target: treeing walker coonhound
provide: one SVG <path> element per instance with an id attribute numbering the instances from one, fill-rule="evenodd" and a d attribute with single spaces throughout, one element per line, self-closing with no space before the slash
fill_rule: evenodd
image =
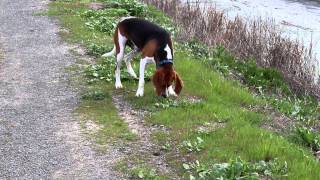
<path id="1" fill-rule="evenodd" d="M 142 58 L 140 61 L 140 73 L 138 87 L 136 94 L 137 98 L 143 96 L 144 92 L 144 74 L 145 68 L 148 63 L 156 63 L 156 70 L 152 79 L 155 89 L 157 95 L 166 97 L 169 96 L 177 96 L 181 91 L 183 86 L 183 82 L 173 67 L 173 47 L 170 35 L 167 31 L 155 24 L 140 18 L 131 17 L 122 19 L 118 24 L 114 34 L 114 47 L 112 51 L 103 55 L 104 57 L 116 54 L 115 87 L 118 88 L 123 88 L 120 77 L 120 69 L 123 58 L 126 64 L 128 73 L 134 78 L 138 78 L 131 65 L 131 61 L 136 54 L 140 52 L 142 53 Z M 126 45 L 131 47 L 133 50 L 124 57 L 124 53 Z M 172 87 L 174 82 L 174 88 Z"/>

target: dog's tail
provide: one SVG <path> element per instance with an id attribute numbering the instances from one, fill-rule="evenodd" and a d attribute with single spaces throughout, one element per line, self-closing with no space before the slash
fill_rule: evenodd
<path id="1" fill-rule="evenodd" d="M 109 52 L 102 55 L 102 57 L 108 57 L 114 55 L 116 50 L 116 49 L 115 45 L 112 50 L 112 51 Z"/>

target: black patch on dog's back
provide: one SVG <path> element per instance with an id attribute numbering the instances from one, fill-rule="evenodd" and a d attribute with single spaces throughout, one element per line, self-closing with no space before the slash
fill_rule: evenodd
<path id="1" fill-rule="evenodd" d="M 166 59 L 167 53 L 164 49 L 168 43 L 170 39 L 170 35 L 169 34 L 166 30 L 159 26 L 143 19 L 137 18 L 129 18 L 131 19 L 126 19 L 119 23 L 119 27 L 123 27 L 123 29 L 127 32 L 123 32 L 128 36 L 130 42 L 131 40 L 140 50 L 145 46 L 147 42 L 153 39 L 157 40 L 158 45 L 157 43 L 158 48 L 156 52 L 155 59 L 160 60 Z"/>

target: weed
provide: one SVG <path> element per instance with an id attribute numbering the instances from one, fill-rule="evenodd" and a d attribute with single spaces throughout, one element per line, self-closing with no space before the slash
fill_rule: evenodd
<path id="1" fill-rule="evenodd" d="M 136 179 L 155 180 L 160 180 L 171 179 L 165 175 L 164 175 L 155 168 L 154 168 L 145 162 L 146 160 L 144 155 L 144 157 L 136 156 L 133 155 L 127 158 L 123 159 L 118 162 L 117 163 L 117 169 L 123 173 L 125 173 L 128 179 Z"/>
<path id="2" fill-rule="evenodd" d="M 227 163 L 215 163 L 208 166 L 203 165 L 198 161 L 191 163 L 184 163 L 183 168 L 188 172 L 190 180 L 193 179 L 259 179 L 263 177 L 266 178 L 270 178 L 274 176 L 286 176 L 287 171 L 287 165 L 285 162 L 282 166 L 276 159 L 268 162 L 264 161 L 260 161 L 256 163 L 252 163 L 244 161 L 239 157 L 234 160 L 231 160 Z"/>
<path id="3" fill-rule="evenodd" d="M 104 92 L 97 90 L 98 91 L 89 92 L 82 95 L 82 99 L 89 100 L 89 99 L 96 100 L 102 100 L 106 98 L 106 94 Z"/>
<path id="4" fill-rule="evenodd" d="M 114 32 L 111 30 L 115 29 L 116 23 L 115 25 L 115 20 L 104 17 L 100 17 L 100 18 L 96 20 L 97 19 L 91 20 L 85 23 L 90 29 L 92 29 L 100 31 L 108 34 L 112 34 Z"/>
<path id="5" fill-rule="evenodd" d="M 120 0 L 116 1 L 112 0 L 100 0 L 103 2 L 107 3 L 111 8 L 96 10 L 86 10 L 80 13 L 78 13 L 82 18 L 86 19 L 86 21 L 85 25 L 92 30 L 94 30 L 102 32 L 108 34 L 112 34 L 117 24 L 118 18 L 121 17 L 130 16 L 134 16 L 141 17 L 145 15 L 145 5 L 135 0 Z"/>
<path id="6" fill-rule="evenodd" d="M 88 55 L 92 55 L 98 57 L 105 53 L 108 49 L 105 45 L 99 45 L 92 43 L 88 46 Z"/>
<path id="7" fill-rule="evenodd" d="M 85 72 L 86 76 L 87 77 L 89 82 L 95 82 L 101 80 L 105 81 L 110 82 L 113 80 L 115 64 L 113 60 L 109 59 L 107 59 L 101 64 L 96 64 L 90 65 L 87 67 Z"/>
<path id="8" fill-rule="evenodd" d="M 182 147 L 188 150 L 188 152 L 197 152 L 201 151 L 201 150 L 203 147 L 204 140 L 200 137 L 196 137 L 196 140 L 194 141 L 187 140 L 182 142 Z"/>
<path id="9" fill-rule="evenodd" d="M 298 132 L 296 132 L 298 137 L 297 138 L 303 143 L 301 144 L 306 144 L 306 146 L 310 147 L 314 152 L 320 151 L 320 134 L 318 134 L 309 129 L 305 127 L 299 127 L 295 130 Z"/>
<path id="10" fill-rule="evenodd" d="M 163 150 L 167 152 L 170 152 L 168 151 L 172 150 L 172 145 L 169 143 L 165 143 L 165 144 L 161 146 L 161 150 Z"/>
<path id="11" fill-rule="evenodd" d="M 86 10 L 80 13 L 79 15 L 82 17 L 89 19 L 97 19 L 101 17 L 107 17 L 111 18 L 114 17 L 119 17 L 128 15 L 128 11 L 125 9 L 107 8 L 109 9 L 97 10 Z"/>
<path id="12" fill-rule="evenodd" d="M 144 167 L 136 167 L 138 168 L 134 168 L 132 171 L 132 173 L 134 177 L 138 177 L 140 179 L 154 179 L 156 176 L 156 170 L 154 169 L 152 169 Z"/>
<path id="13" fill-rule="evenodd" d="M 166 98 L 168 99 L 159 99 L 159 102 L 157 102 L 153 105 L 157 108 L 162 108 L 164 109 L 174 107 L 182 107 L 180 108 L 186 107 L 192 105 L 192 101 L 191 103 L 188 99 L 184 98 L 174 99 Z"/>
<path id="14" fill-rule="evenodd" d="M 107 3 L 110 6 L 116 9 L 124 9 L 129 13 L 126 15 L 133 16 L 137 16 L 141 17 L 141 16 L 145 15 L 145 9 L 146 5 L 136 0 L 101 0 L 99 1 Z"/>

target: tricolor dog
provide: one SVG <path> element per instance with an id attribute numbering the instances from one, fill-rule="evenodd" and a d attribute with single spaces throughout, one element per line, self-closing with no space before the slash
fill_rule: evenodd
<path id="1" fill-rule="evenodd" d="M 150 22 L 139 18 L 132 17 L 121 20 L 118 24 L 114 34 L 114 47 L 112 51 L 103 55 L 104 56 L 110 56 L 114 54 L 116 55 L 115 86 L 117 89 L 122 87 L 120 76 L 120 69 L 123 58 L 126 64 L 128 73 L 135 78 L 138 78 L 131 66 L 131 61 L 137 53 L 141 52 L 142 58 L 140 61 L 140 69 L 138 89 L 135 96 L 140 97 L 144 95 L 144 74 L 145 68 L 148 63 L 156 63 L 156 70 L 152 79 L 157 95 L 166 97 L 170 95 L 175 96 L 179 95 L 183 86 L 183 82 L 173 67 L 173 47 L 170 35 L 166 30 Z M 124 57 L 124 53 L 126 45 L 131 47 L 133 50 Z"/>

